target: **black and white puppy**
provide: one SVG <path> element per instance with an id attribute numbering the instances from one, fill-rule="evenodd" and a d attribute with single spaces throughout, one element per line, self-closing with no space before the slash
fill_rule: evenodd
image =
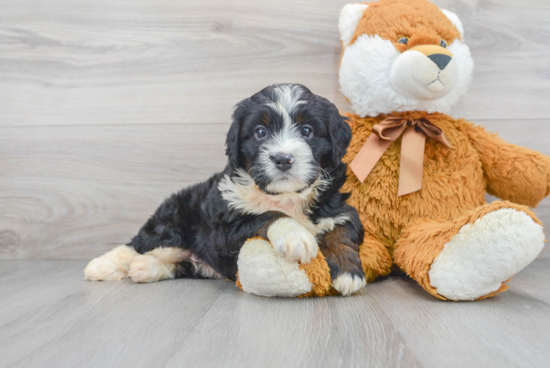
<path id="1" fill-rule="evenodd" d="M 212 278 L 236 280 L 238 251 L 247 239 L 258 236 L 269 240 L 278 254 L 291 260 L 307 264 L 321 249 L 330 268 L 334 286 L 341 294 L 348 295 L 355 292 L 366 284 L 358 250 L 365 234 L 355 208 L 345 203 L 349 195 L 339 192 L 346 178 L 346 165 L 341 162 L 351 139 L 350 128 L 333 104 L 299 84 L 279 84 L 270 86 L 237 104 L 226 140 L 228 163 L 223 172 L 215 174 L 207 181 L 182 190 L 165 200 L 129 244 L 118 247 L 89 263 L 84 272 L 89 280 L 119 280 L 129 276 L 134 282 L 151 282 L 171 278 Z"/>

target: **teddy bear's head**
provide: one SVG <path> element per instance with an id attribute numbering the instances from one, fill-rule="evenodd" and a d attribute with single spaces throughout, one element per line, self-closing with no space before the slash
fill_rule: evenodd
<path id="1" fill-rule="evenodd" d="M 472 75 L 473 63 L 468 47 L 462 42 L 463 26 L 456 14 L 439 8 L 426 0 L 382 0 L 366 4 L 348 4 L 340 11 L 339 28 L 343 48 L 339 73 L 341 89 L 356 113 L 362 117 L 416 110 L 446 113 L 459 96 L 465 93 Z"/>

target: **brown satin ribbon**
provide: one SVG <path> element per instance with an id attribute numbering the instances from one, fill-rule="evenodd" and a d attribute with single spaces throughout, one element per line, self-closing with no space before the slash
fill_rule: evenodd
<path id="1" fill-rule="evenodd" d="M 366 179 L 391 143 L 403 133 L 401 152 L 398 197 L 420 190 L 422 185 L 423 162 L 426 136 L 431 138 L 447 147 L 452 148 L 447 138 L 441 129 L 437 127 L 425 118 L 415 119 L 410 119 L 398 117 L 388 117 L 373 127 L 373 132 L 351 163 L 350 167 L 360 181 L 362 182 Z"/>

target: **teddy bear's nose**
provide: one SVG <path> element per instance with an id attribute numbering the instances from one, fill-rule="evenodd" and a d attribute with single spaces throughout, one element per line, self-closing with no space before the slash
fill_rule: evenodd
<path id="1" fill-rule="evenodd" d="M 437 45 L 433 45 L 420 45 L 412 47 L 407 51 L 414 51 L 419 52 L 424 55 L 436 64 L 441 71 L 449 64 L 452 59 L 453 55 L 449 50 L 441 46 Z"/>
<path id="2" fill-rule="evenodd" d="M 445 68 L 449 63 L 451 61 L 451 57 L 447 55 L 441 54 L 434 54 L 427 56 L 427 57 L 435 63 L 438 67 L 441 70 L 445 69 Z"/>

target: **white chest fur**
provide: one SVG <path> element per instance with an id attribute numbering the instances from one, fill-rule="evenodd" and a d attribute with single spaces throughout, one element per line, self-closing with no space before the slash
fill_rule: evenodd
<path id="1" fill-rule="evenodd" d="M 324 184 L 320 181 L 316 182 L 310 187 L 300 193 L 292 192 L 275 195 L 271 195 L 261 191 L 250 176 L 245 172 L 241 170 L 232 178 L 226 175 L 220 182 L 218 188 L 222 194 L 222 197 L 228 202 L 229 206 L 246 214 L 260 214 L 271 211 L 281 212 L 297 221 L 315 236 L 325 232 L 330 231 L 338 224 L 342 224 L 349 219 L 346 215 L 337 216 L 333 218 L 321 218 L 317 223 L 313 223 L 308 216 L 310 208 L 316 197 L 318 192 L 318 188 Z"/>

